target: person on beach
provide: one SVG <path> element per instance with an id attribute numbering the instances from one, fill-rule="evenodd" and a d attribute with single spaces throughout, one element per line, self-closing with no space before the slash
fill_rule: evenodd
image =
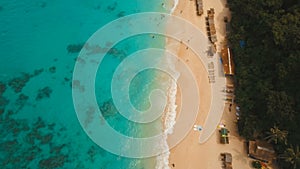
<path id="1" fill-rule="evenodd" d="M 202 126 L 198 125 L 194 125 L 194 130 L 197 131 L 201 131 L 202 130 Z"/>

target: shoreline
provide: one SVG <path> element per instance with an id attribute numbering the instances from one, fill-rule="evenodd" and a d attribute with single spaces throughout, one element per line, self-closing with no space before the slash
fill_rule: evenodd
<path id="1" fill-rule="evenodd" d="M 211 87 L 208 80 L 208 74 L 206 71 L 204 63 L 200 60 L 194 52 L 188 49 L 186 45 L 179 43 L 169 39 L 167 42 L 167 49 L 172 51 L 178 55 L 188 66 L 196 77 L 198 87 L 200 95 L 199 111 L 197 117 L 196 124 L 200 124 L 203 126 L 208 113 L 211 102 Z M 189 153 L 187 154 L 177 150 L 182 148 L 182 151 L 191 152 L 191 148 L 197 147 L 199 137 L 199 133 L 191 130 L 185 138 L 175 147 L 170 150 L 169 163 L 169 168 L 187 168 L 187 165 L 184 164 L 186 160 L 182 160 L 189 156 L 194 159 L 196 156 Z M 184 3 L 183 1 L 179 1 L 178 5 L 172 15 L 184 18 L 193 24 L 203 32 L 205 33 L 205 23 L 203 19 L 203 26 L 201 26 L 201 22 L 197 21 L 197 17 L 196 10 L 195 1 L 189 1 Z M 177 113 L 180 112 L 182 102 L 181 97 L 180 89 L 178 88 L 176 96 Z M 184 84 L 183 88 L 188 86 L 184 83 Z M 194 167 L 190 169 L 197 168 L 198 167 Z"/>

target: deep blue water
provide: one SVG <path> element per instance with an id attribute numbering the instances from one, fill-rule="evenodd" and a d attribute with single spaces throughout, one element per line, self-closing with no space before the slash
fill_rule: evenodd
<path id="1" fill-rule="evenodd" d="M 123 16 L 139 12 L 165 11 L 160 4 L 167 2 L 163 0 L 142 1 L 138 0 L 117 0 L 113 1 L 95 0 L 68 0 L 62 1 L 54 0 L 50 1 L 32 0 L 0 0 L 0 121 L 0 139 L 0 168 L 69 168 L 92 169 L 96 168 L 103 169 L 154 168 L 155 159 L 130 159 L 111 154 L 93 143 L 84 132 L 77 119 L 72 100 L 72 74 L 76 58 L 80 48 L 94 32 L 111 21 Z M 100 107 L 105 104 L 110 104 L 111 95 L 109 91 L 110 81 L 114 68 L 122 61 L 123 57 L 137 50 L 149 47 L 155 47 L 162 48 L 164 44 L 164 39 L 158 37 L 154 39 L 147 35 L 129 39 L 117 45 L 116 49 L 122 52 L 106 56 L 97 75 L 96 90 L 97 101 Z M 135 106 L 141 110 L 150 105 L 143 97 L 152 88 L 143 85 L 155 83 L 149 77 L 154 77 L 156 72 L 145 72 L 137 76 L 133 83 L 131 93 Z M 119 131 L 129 135 L 138 136 L 144 135 L 139 127 L 123 119 L 117 114 L 108 114 L 106 120 Z M 146 93 L 135 92 L 137 88 L 146 88 Z M 122 121 L 115 125 L 116 120 Z"/>

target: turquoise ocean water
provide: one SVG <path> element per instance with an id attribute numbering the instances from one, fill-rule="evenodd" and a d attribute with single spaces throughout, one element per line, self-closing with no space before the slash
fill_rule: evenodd
<path id="1" fill-rule="evenodd" d="M 68 0 L 62 1 L 54 0 L 50 1 L 42 0 L 0 0 L 0 121 L 0 139 L 0 168 L 33 168 L 47 168 L 114 169 L 155 168 L 155 158 L 145 159 L 133 159 L 121 157 L 107 152 L 91 141 L 84 132 L 77 119 L 72 100 L 72 76 L 75 60 L 81 47 L 95 31 L 111 21 L 123 16 L 140 12 L 168 12 L 162 7 L 162 3 L 167 4 L 167 0 L 153 0 L 149 1 L 135 0 L 117 0 L 113 1 L 95 0 Z M 98 71 L 96 82 L 96 94 L 99 107 L 104 113 L 105 120 L 119 132 L 136 137 L 145 137 L 154 133 L 142 131 L 148 126 L 142 126 L 129 122 L 116 112 L 111 100 L 110 85 L 112 74 L 117 65 L 128 55 L 138 50 L 151 47 L 164 48 L 165 37 L 146 35 L 141 35 L 124 40 L 114 47 L 116 52 L 112 52 L 105 57 Z M 145 96 L 149 95 L 149 91 L 156 87 L 157 71 L 143 71 L 133 81 L 130 87 L 130 96 L 135 107 L 142 110 L 150 106 Z"/>

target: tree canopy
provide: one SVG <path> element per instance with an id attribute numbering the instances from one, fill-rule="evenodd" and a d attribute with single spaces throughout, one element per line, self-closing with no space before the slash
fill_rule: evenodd
<path id="1" fill-rule="evenodd" d="M 299 89 L 300 83 L 300 0 L 228 0 L 228 4 L 232 14 L 231 23 L 231 32 L 228 38 L 230 46 L 233 52 L 234 60 L 236 66 L 235 79 L 236 91 L 235 89 L 236 101 L 240 108 L 240 119 L 238 122 L 239 131 L 241 135 L 248 139 L 264 138 L 268 136 L 268 131 L 274 131 L 274 125 L 281 131 L 287 131 L 287 142 L 296 148 L 300 141 L 300 93 Z M 279 142 L 276 149 L 278 154 L 284 153 L 289 147 L 283 143 Z M 285 161 L 281 159 L 283 168 L 290 168 L 289 164 Z M 240 45 L 242 41 L 245 45 Z"/>

